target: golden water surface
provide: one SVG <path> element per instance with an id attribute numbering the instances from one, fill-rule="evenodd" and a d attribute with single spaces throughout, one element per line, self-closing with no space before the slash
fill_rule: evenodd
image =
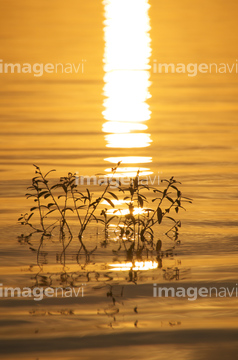
<path id="1" fill-rule="evenodd" d="M 0 73 L 0 283 L 4 286 L 20 286 L 73 284 L 79 286 L 85 284 L 85 296 L 77 298 L 49 298 L 38 302 L 27 298 L 0 298 L 0 353 L 7 359 L 122 359 L 235 359 L 237 352 L 237 297 L 205 298 L 190 301 L 186 298 L 153 298 L 153 285 L 194 287 L 211 286 L 232 288 L 236 286 L 238 265 L 237 247 L 237 155 L 238 73 L 198 73 L 196 77 L 181 73 L 155 73 L 155 63 L 231 64 L 237 64 L 238 25 L 237 20 L 238 3 L 231 0 L 190 1 L 126 0 L 84 0 L 54 1 L 7 0 L 0 3 L 0 60 L 4 63 L 59 63 L 80 65 L 78 73 L 45 73 L 38 77 L 33 74 Z M 19 215 L 28 211 L 32 203 L 23 197 L 34 173 L 33 164 L 37 164 L 45 172 L 54 168 L 57 172 L 52 178 L 66 175 L 70 171 L 85 176 L 108 174 L 118 161 L 122 161 L 119 176 L 134 176 L 139 168 L 143 175 L 167 178 L 173 176 L 180 181 L 184 195 L 193 198 L 193 204 L 186 205 L 187 211 L 179 214 L 181 220 L 180 243 L 174 255 L 166 257 L 161 268 L 153 257 L 134 264 L 126 261 L 123 252 L 117 257 L 117 241 L 112 237 L 108 247 L 102 249 L 103 229 L 93 225 L 88 231 L 85 241 L 91 250 L 97 247 L 89 262 L 82 255 L 77 263 L 78 240 L 74 239 L 66 257 L 66 267 L 59 262 L 61 247 L 57 235 L 43 246 L 37 266 L 36 251 L 39 237 L 35 237 L 29 245 L 18 238 L 25 230 L 16 222 Z M 128 281 L 128 271 L 132 268 L 137 274 L 137 281 Z M 173 276 L 173 268 L 179 269 L 179 280 Z M 91 190 L 96 193 L 101 189 L 91 186 Z"/>

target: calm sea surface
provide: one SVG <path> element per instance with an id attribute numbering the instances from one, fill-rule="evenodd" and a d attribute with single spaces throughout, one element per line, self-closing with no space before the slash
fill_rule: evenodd
<path id="1" fill-rule="evenodd" d="M 96 1 L 38 1 L 3 1 L 0 6 L 1 25 L 0 46 L 2 63 L 59 63 L 80 65 L 78 73 L 45 73 L 41 76 L 27 73 L 0 74 L 0 283 L 5 287 L 84 285 L 84 297 L 49 298 L 38 301 L 28 298 L 0 298 L 0 351 L 6 359 L 112 359 L 166 359 L 174 357 L 179 360 L 210 359 L 236 359 L 238 331 L 237 293 L 226 297 L 198 298 L 195 302 L 184 298 L 153 298 L 153 283 L 165 286 L 237 288 L 238 255 L 237 218 L 238 175 L 237 136 L 238 95 L 236 66 L 237 62 L 238 25 L 237 20 L 238 3 L 231 0 L 194 1 L 120 0 Z M 112 271 L 110 265 L 126 261 L 125 253 L 116 251 L 119 245 L 112 233 L 107 248 L 101 246 L 103 239 L 103 228 L 96 224 L 90 226 L 85 236 L 85 242 L 90 251 L 96 247 L 89 260 L 82 254 L 77 258 L 79 247 L 78 238 L 74 238 L 66 253 L 65 266 L 60 263 L 61 245 L 57 234 L 44 244 L 37 259 L 38 236 L 33 235 L 30 244 L 18 237 L 28 232 L 17 223 L 17 218 L 34 204 L 24 196 L 34 174 L 33 164 L 40 166 L 43 172 L 57 169 L 51 176 L 53 180 L 70 172 L 85 176 L 92 176 L 99 173 L 106 174 L 121 159 L 121 173 L 134 174 L 139 167 L 144 175 L 168 179 L 173 176 L 180 182 L 184 196 L 193 198 L 193 203 L 186 205 L 187 212 L 181 212 L 176 216 L 183 222 L 179 237 L 180 243 L 172 256 L 165 257 L 161 268 L 138 271 L 136 282 L 131 281 L 127 271 Z M 154 66 L 159 63 L 176 64 L 235 64 L 232 73 L 199 73 L 195 77 L 177 73 L 156 73 Z M 99 186 L 89 186 L 92 193 L 99 194 Z M 163 244 L 165 250 L 172 245 L 166 239 Z M 174 277 L 174 268 L 179 269 L 179 280 Z M 77 232 L 77 222 L 72 218 L 74 231 Z"/>

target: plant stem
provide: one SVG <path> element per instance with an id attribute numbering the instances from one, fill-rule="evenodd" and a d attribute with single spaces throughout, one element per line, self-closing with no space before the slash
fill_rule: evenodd
<path id="1" fill-rule="evenodd" d="M 42 178 L 45 185 L 47 189 L 48 190 L 51 197 L 59 212 L 63 220 L 63 223 L 65 223 L 69 232 L 70 236 L 72 236 L 72 233 L 70 228 L 66 220 L 65 215 L 61 210 L 48 184 L 48 182 L 45 178 L 39 168 L 39 173 Z"/>
<path id="2" fill-rule="evenodd" d="M 113 171 L 111 180 L 108 180 L 108 183 L 106 187 L 103 192 L 103 193 L 97 200 L 97 202 L 94 207 L 92 211 L 89 216 L 88 216 L 90 204 L 91 204 L 91 200 L 89 200 L 89 203 L 86 215 L 85 216 L 84 221 L 78 236 L 81 244 L 84 248 L 85 247 L 83 243 L 82 238 L 83 233 L 85 230 L 88 224 L 97 208 L 104 196 L 107 192 L 110 185 L 113 179 L 115 173 L 119 165 L 115 167 Z"/>
<path id="3" fill-rule="evenodd" d="M 45 227 L 44 229 L 43 217 L 41 208 L 41 204 L 39 194 L 39 190 L 38 186 L 33 184 L 33 185 L 35 188 L 37 192 L 37 199 L 39 210 L 40 220 L 41 226 L 43 230 L 44 235 L 46 232 Z"/>

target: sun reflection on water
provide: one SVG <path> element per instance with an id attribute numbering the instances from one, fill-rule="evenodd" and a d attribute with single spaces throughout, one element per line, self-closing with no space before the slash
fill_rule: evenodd
<path id="1" fill-rule="evenodd" d="M 129 209 L 125 209 L 119 208 L 121 209 L 109 209 L 107 210 L 107 214 L 110 215 L 124 216 L 130 214 L 130 213 Z M 133 214 L 133 216 L 145 214 L 147 214 L 147 210 L 143 208 L 139 207 L 134 207 Z M 115 201 L 113 200 L 111 201 L 115 204 L 113 205 L 122 205 L 123 203 L 120 203 L 120 199 L 119 201 Z M 102 204 L 107 204 L 107 202 L 102 202 Z M 123 202 L 125 203 L 123 204 L 128 204 L 128 202 Z"/>
<path id="2" fill-rule="evenodd" d="M 156 261 L 135 261 L 133 264 L 132 262 L 113 264 L 109 264 L 109 268 L 110 267 L 112 271 L 126 271 L 131 270 L 135 271 L 142 270 L 149 270 L 158 268 L 158 262 Z"/>
<path id="3" fill-rule="evenodd" d="M 128 156 L 124 157 L 109 157 L 104 160 L 114 164 L 119 163 L 117 162 L 121 161 L 121 164 L 129 164 L 144 163 L 148 163 L 152 162 L 152 157 L 136 156 Z"/>
<path id="4" fill-rule="evenodd" d="M 104 25 L 105 53 L 104 51 L 104 69 L 105 73 L 104 80 L 104 95 L 105 95 L 103 116 L 106 121 L 103 125 L 103 132 L 108 133 L 105 136 L 108 148 L 129 149 L 134 149 L 149 147 L 152 141 L 150 133 L 145 133 L 148 127 L 143 123 L 150 119 L 151 112 L 147 101 L 151 96 L 149 92 L 150 82 L 150 58 L 151 54 L 150 23 L 148 12 L 150 6 L 148 0 L 103 0 L 105 16 Z M 152 161 L 151 157 L 130 156 L 122 158 L 118 157 L 104 159 L 113 163 L 123 160 L 123 163 L 132 164 L 148 163 Z"/>

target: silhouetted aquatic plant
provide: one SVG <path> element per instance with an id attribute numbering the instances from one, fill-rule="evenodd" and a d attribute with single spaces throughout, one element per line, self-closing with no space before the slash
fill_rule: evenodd
<path id="1" fill-rule="evenodd" d="M 104 247 L 108 243 L 110 226 L 114 224 L 114 232 L 125 251 L 127 261 L 141 260 L 145 252 L 148 258 L 149 252 L 156 251 L 158 264 L 161 268 L 163 256 L 173 253 L 174 245 L 178 240 L 179 229 L 182 223 L 171 215 L 172 211 L 177 214 L 180 209 L 184 209 L 184 203 L 191 202 L 190 198 L 183 197 L 178 187 L 180 183 L 172 177 L 168 180 L 160 180 L 167 185 L 162 190 L 148 184 L 140 175 L 139 170 L 135 177 L 130 179 L 129 185 L 123 187 L 119 179 L 114 191 L 110 191 L 111 183 L 115 181 L 115 175 L 120 162 L 112 169 L 112 175 L 108 178 L 100 196 L 96 197 L 87 187 L 86 192 L 80 191 L 76 181 L 76 174 L 68 173 L 66 177 L 61 177 L 58 182 L 53 184 L 48 179 L 49 174 L 56 170 L 51 170 L 44 175 L 39 166 L 34 165 L 36 175 L 32 179 L 32 183 L 25 197 L 33 199 L 36 204 L 30 208 L 30 213 L 22 214 L 18 221 L 31 229 L 31 233 L 25 236 L 28 243 L 31 236 L 35 233 L 40 233 L 41 237 L 38 251 L 38 255 L 45 238 L 51 238 L 53 231 L 58 227 L 63 249 L 61 254 L 63 263 L 65 259 L 65 252 L 73 238 L 73 233 L 70 214 L 74 216 L 74 222 L 80 244 L 77 258 L 78 262 L 82 250 L 87 257 L 90 262 L 90 256 L 96 249 L 88 251 L 83 240 L 84 233 L 89 225 L 93 220 L 104 225 Z M 162 242 L 158 227 L 165 221 L 172 222 L 164 234 L 174 243 L 171 248 L 162 252 Z M 112 209 L 104 208 L 98 215 L 97 210 L 104 200 Z M 115 208 L 115 201 L 123 204 L 128 208 L 125 213 L 125 209 Z M 38 225 L 34 225 L 37 212 Z M 19 241 L 23 241 L 24 235 L 22 235 Z M 77 219 L 77 227 L 75 224 Z M 116 220 L 116 224 L 112 223 Z"/>
<path id="2" fill-rule="evenodd" d="M 102 200 L 108 201 L 109 205 L 113 205 L 111 201 L 106 195 L 108 191 L 115 172 L 119 163 L 112 171 L 112 177 L 108 181 L 106 186 L 99 198 L 93 199 L 93 195 L 88 188 L 86 194 L 84 194 L 77 189 L 76 180 L 76 176 L 69 172 L 67 177 L 61 177 L 59 182 L 51 186 L 49 184 L 48 175 L 55 170 L 52 170 L 43 175 L 41 168 L 34 164 L 36 176 L 32 178 L 32 185 L 28 189 L 30 192 L 26 194 L 27 199 L 32 197 L 37 206 L 30 207 L 30 213 L 22 214 L 18 220 L 21 225 L 29 226 L 32 230 L 31 235 L 35 233 L 42 233 L 42 240 L 45 237 L 51 237 L 54 229 L 58 226 L 60 230 L 60 235 L 63 245 L 63 253 L 72 241 L 73 235 L 72 230 L 69 224 L 67 214 L 69 211 L 76 214 L 79 225 L 78 237 L 82 248 L 87 252 L 85 245 L 82 239 L 85 231 L 90 222 L 94 220 L 99 221 L 99 220 L 94 214 L 98 206 Z M 37 226 L 33 224 L 32 219 L 35 210 L 38 212 L 39 225 Z M 59 218 L 55 221 L 55 219 L 50 221 L 49 215 L 56 212 Z M 65 245 L 65 228 L 69 236 L 69 241 Z M 57 195 L 54 191 L 61 189 L 63 192 Z M 63 199 L 63 204 L 60 204 L 61 199 Z"/>
<path id="3" fill-rule="evenodd" d="M 167 216 L 174 210 L 176 214 L 181 209 L 186 209 L 181 205 L 185 202 L 192 202 L 190 198 L 182 197 L 182 193 L 178 188 L 178 183 L 173 177 L 169 180 L 160 180 L 168 184 L 164 190 L 159 190 L 156 188 L 144 183 L 144 180 L 139 178 L 139 170 L 135 178 L 131 178 L 129 187 L 119 187 L 118 190 L 124 194 L 123 200 L 128 207 L 128 212 L 121 216 L 119 225 L 118 226 L 119 237 L 123 242 L 126 252 L 128 261 L 132 261 L 134 258 L 141 261 L 143 249 L 147 251 L 156 250 L 158 256 L 157 259 L 161 261 L 161 257 L 163 256 L 163 252 L 161 252 L 162 242 L 158 237 L 158 233 L 155 233 L 155 230 L 165 219 L 173 223 L 165 233 L 168 238 L 176 243 L 178 240 L 179 229 L 181 226 L 181 221 L 173 218 L 175 217 Z M 153 198 L 150 203 L 149 198 L 145 196 L 145 191 L 157 195 L 157 197 Z M 171 249 L 166 249 L 166 254 L 174 250 L 174 246 Z M 121 210 L 115 210 L 115 214 L 122 212 Z M 129 242 L 129 247 L 126 246 L 126 242 Z"/>

